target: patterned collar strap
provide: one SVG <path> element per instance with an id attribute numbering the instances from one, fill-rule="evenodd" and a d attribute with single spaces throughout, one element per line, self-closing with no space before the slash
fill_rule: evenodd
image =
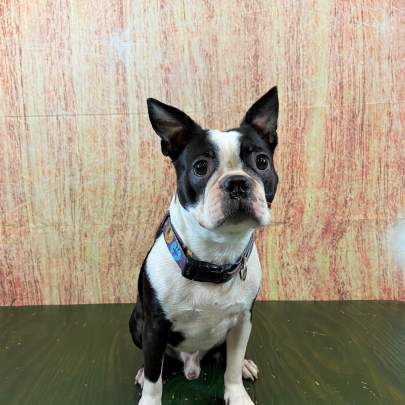
<path id="1" fill-rule="evenodd" d="M 162 227 L 163 234 L 167 247 L 173 258 L 180 268 L 183 276 L 188 279 L 201 282 L 224 283 L 228 281 L 238 273 L 243 281 L 246 279 L 247 271 L 247 262 L 253 249 L 255 238 L 253 233 L 245 249 L 237 262 L 233 264 L 217 265 L 208 262 L 197 260 L 189 249 L 186 248 L 174 229 L 171 223 L 169 214 L 167 214 Z"/>

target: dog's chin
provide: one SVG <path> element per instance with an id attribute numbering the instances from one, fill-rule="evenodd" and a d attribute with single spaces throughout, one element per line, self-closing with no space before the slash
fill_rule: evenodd
<path id="1" fill-rule="evenodd" d="M 267 224 L 262 222 L 263 220 L 256 212 L 250 203 L 243 200 L 231 200 L 224 203 L 221 217 L 212 219 L 210 229 L 223 229 L 225 228 L 230 230 L 234 229 L 236 230 L 244 228 L 254 229 Z"/>
<path id="2" fill-rule="evenodd" d="M 223 223 L 224 224 L 237 225 L 248 222 L 258 222 L 256 218 L 250 213 L 241 210 L 230 214 L 225 217 Z"/>

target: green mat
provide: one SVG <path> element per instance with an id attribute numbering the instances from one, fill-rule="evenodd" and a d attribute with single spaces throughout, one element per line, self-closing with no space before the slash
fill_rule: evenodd
<path id="1" fill-rule="evenodd" d="M 260 379 L 255 383 L 245 383 L 254 402 L 262 405 L 279 404 L 405 404 L 405 302 L 260 302 L 254 306 L 253 331 L 247 357 L 253 359 L 260 367 Z M 133 385 L 133 378 L 142 361 L 142 355 L 132 344 L 127 325 L 133 305 L 86 305 L 13 308 L 0 308 L 0 405 L 40 405 L 137 404 L 141 390 Z M 210 363 L 205 365 L 198 380 L 188 382 L 179 371 L 165 382 L 163 404 L 223 404 L 223 372 L 219 364 Z"/>

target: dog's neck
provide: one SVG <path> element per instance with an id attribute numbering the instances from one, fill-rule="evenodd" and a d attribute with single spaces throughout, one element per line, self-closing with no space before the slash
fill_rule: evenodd
<path id="1" fill-rule="evenodd" d="M 175 230 L 183 242 L 198 259 L 219 265 L 231 263 L 235 262 L 240 257 L 247 245 L 254 229 L 245 225 L 235 226 L 231 228 L 222 227 L 215 230 L 209 230 L 201 226 L 190 212 L 185 209 L 180 203 L 176 195 L 172 199 L 169 210 L 172 224 Z"/>

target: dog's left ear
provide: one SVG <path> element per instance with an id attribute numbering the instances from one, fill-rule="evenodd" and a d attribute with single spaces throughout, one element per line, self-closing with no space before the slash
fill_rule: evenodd
<path id="1" fill-rule="evenodd" d="M 276 86 L 271 89 L 252 105 L 241 122 L 241 125 L 249 125 L 255 129 L 259 134 L 267 139 L 275 147 L 277 144 L 277 124 L 279 107 L 277 87 Z"/>
<path id="2" fill-rule="evenodd" d="M 186 114 L 183 111 L 152 98 L 147 98 L 147 104 L 149 117 L 152 127 L 161 139 L 161 146 L 162 152 L 165 156 L 169 156 L 172 160 L 176 160 L 194 133 L 202 128 Z"/>

